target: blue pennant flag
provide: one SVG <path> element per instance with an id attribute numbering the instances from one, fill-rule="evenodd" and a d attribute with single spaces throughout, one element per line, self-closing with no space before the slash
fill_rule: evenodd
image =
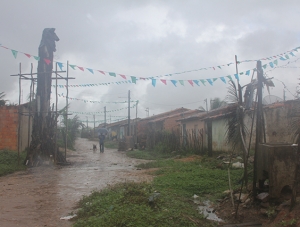
<path id="1" fill-rule="evenodd" d="M 279 59 L 285 61 L 286 59 L 284 57 L 280 57 Z"/>
<path id="2" fill-rule="evenodd" d="M 207 80 L 212 87 L 213 83 L 211 79 L 207 79 Z"/>
<path id="3" fill-rule="evenodd" d="M 57 64 L 59 67 L 62 72 L 63 63 L 59 62 L 57 62 Z"/>
<path id="4" fill-rule="evenodd" d="M 269 65 L 272 67 L 270 68 L 274 68 L 274 66 L 273 62 L 269 62 Z"/>
<path id="5" fill-rule="evenodd" d="M 199 81 L 200 80 L 193 80 L 193 81 L 196 85 L 200 86 Z"/>
<path id="6" fill-rule="evenodd" d="M 175 80 L 171 80 L 171 81 L 176 88 L 177 86 L 176 85 L 177 81 Z"/>
<path id="7" fill-rule="evenodd" d="M 87 68 L 92 74 L 94 74 L 93 69 Z"/>
<path id="8" fill-rule="evenodd" d="M 238 74 L 234 74 L 235 77 L 239 82 L 239 78 Z"/>
<path id="9" fill-rule="evenodd" d="M 156 79 L 152 79 L 152 84 L 155 88 L 156 83 Z"/>
<path id="10" fill-rule="evenodd" d="M 220 78 L 226 85 L 226 81 L 224 77 L 220 77 Z"/>
<path id="11" fill-rule="evenodd" d="M 245 74 L 245 75 L 249 76 L 250 74 L 250 70 L 247 70 Z"/>

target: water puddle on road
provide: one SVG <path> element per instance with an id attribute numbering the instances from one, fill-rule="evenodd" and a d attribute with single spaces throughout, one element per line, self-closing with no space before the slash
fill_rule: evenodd
<path id="1" fill-rule="evenodd" d="M 200 204 L 198 207 L 199 212 L 204 215 L 204 216 L 206 219 L 218 222 L 223 222 L 223 220 L 218 217 L 215 213 L 215 209 L 211 206 L 211 204 L 209 200 L 207 200 L 203 202 L 201 206 Z M 198 201 L 193 201 L 198 204 L 200 202 Z"/>

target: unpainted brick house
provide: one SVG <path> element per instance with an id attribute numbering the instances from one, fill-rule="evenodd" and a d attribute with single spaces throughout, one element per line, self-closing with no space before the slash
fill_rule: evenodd
<path id="1" fill-rule="evenodd" d="M 28 114 L 29 112 L 29 104 L 23 104 L 19 106 L 1 106 L 0 109 L 0 150 L 6 149 L 11 150 L 18 151 L 18 144 L 19 142 L 20 151 L 23 151 L 30 144 L 31 140 L 32 124 L 32 119 L 30 123 Z M 20 125 L 20 134 L 18 137 L 19 123 Z M 21 114 L 19 119 L 19 115 L 18 113 L 20 109 Z"/>

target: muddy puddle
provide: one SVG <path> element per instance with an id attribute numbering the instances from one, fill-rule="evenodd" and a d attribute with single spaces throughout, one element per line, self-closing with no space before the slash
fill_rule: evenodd
<path id="1" fill-rule="evenodd" d="M 75 210 L 76 202 L 80 200 L 84 195 L 88 195 L 95 190 L 100 190 L 108 186 L 119 182 L 138 181 L 150 181 L 153 177 L 144 170 L 138 170 L 135 166 L 146 161 L 128 158 L 124 152 L 119 152 L 113 149 L 106 149 L 104 153 L 97 152 L 93 152 L 92 148 L 93 142 L 85 139 L 78 139 L 76 145 L 76 151 L 67 151 L 67 160 L 71 164 L 67 166 L 45 166 L 29 169 L 23 172 L 19 172 L 6 176 L 0 178 L 0 195 L 1 199 L 0 206 L 0 220 L 1 226 L 9 227 L 20 226 L 72 226 L 71 222 L 67 220 L 61 220 L 60 218 L 69 216 Z"/>

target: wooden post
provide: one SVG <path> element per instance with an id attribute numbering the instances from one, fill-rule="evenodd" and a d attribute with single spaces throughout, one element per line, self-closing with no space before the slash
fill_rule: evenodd
<path id="1" fill-rule="evenodd" d="M 130 89 L 128 92 L 128 124 L 127 135 L 130 136 Z"/>
<path id="2" fill-rule="evenodd" d="M 18 166 L 20 163 L 20 149 L 21 141 L 20 137 L 21 127 L 21 106 L 20 108 L 21 102 L 21 63 L 19 63 L 19 74 L 20 72 L 19 79 L 19 98 L 18 115 Z"/>
<path id="3" fill-rule="evenodd" d="M 263 78 L 263 71 L 261 61 L 257 61 L 257 78 L 258 82 L 257 87 L 257 99 L 258 97 L 256 112 L 256 139 L 255 146 L 254 161 L 253 180 L 253 196 L 256 196 L 257 192 L 256 184 L 257 180 L 257 154 L 259 146 L 260 142 L 261 144 L 262 124 L 262 98 Z"/>
<path id="4" fill-rule="evenodd" d="M 67 143 L 68 133 L 68 85 L 69 69 L 69 61 L 67 61 L 67 72 L 66 87 L 67 91 L 66 98 L 66 116 L 65 114 L 66 118 L 65 117 L 66 121 L 66 126 L 65 141 L 65 160 L 66 158 L 67 145 L 68 141 Z"/>
<path id="5" fill-rule="evenodd" d="M 32 105 L 31 101 L 32 103 L 32 98 L 33 82 L 34 84 L 33 78 L 33 74 L 32 76 L 33 70 L 33 65 L 31 62 L 31 82 L 30 89 L 29 104 L 30 102 L 29 110 L 28 125 L 28 144 L 27 146 L 29 150 L 30 142 L 30 138 L 31 132 L 30 134 L 31 118 L 31 110 L 32 106 L 30 105 Z"/>
<path id="6" fill-rule="evenodd" d="M 54 159 L 56 164 L 57 162 L 57 154 L 58 156 L 57 151 L 57 120 L 58 116 L 57 114 L 58 108 L 57 110 L 58 96 L 57 87 L 58 83 L 57 76 L 57 64 L 56 62 L 55 72 L 56 78 L 55 76 L 56 80 L 56 84 L 55 82 L 56 86 L 55 93 L 56 97 L 56 101 L 55 116 L 56 116 L 55 119 L 56 119 L 55 126 L 55 150 L 54 152 L 55 156 Z"/>

